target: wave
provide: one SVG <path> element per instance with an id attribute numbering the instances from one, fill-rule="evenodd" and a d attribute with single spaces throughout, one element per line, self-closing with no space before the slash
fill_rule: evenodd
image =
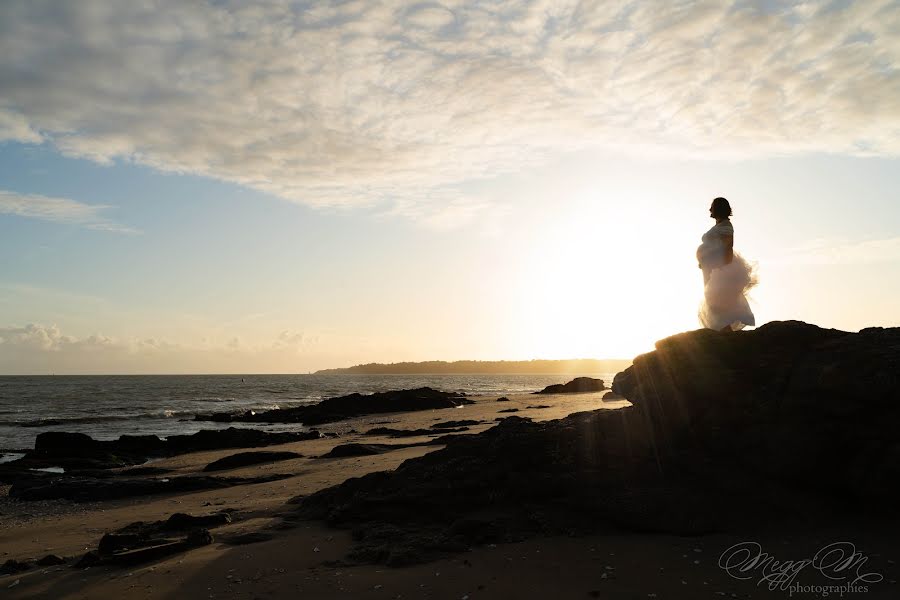
<path id="1" fill-rule="evenodd" d="M 74 424 L 94 424 L 108 422 L 119 422 L 137 420 L 154 420 L 178 418 L 191 418 L 198 412 L 194 410 L 184 410 L 164 409 L 151 412 L 135 414 L 93 415 L 87 415 L 67 417 L 53 417 L 30 420 L 8 420 L 0 419 L 0 426 L 14 427 L 35 428 L 54 426 L 62 426 Z M 230 410 L 240 411 L 247 410 L 262 411 L 280 409 L 278 404 L 259 405 L 223 408 L 226 412 Z"/>

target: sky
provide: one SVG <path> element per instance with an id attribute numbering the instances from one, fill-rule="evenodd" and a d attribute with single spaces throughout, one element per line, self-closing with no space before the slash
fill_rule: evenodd
<path id="1" fill-rule="evenodd" d="M 726 196 L 734 207 L 735 249 L 756 265 L 760 283 L 750 292 L 757 323 L 794 318 L 843 330 L 900 325 L 900 1 L 820 2 L 549 1 L 407 2 L 119 2 L 9 0 L 0 8 L 0 373 L 294 373 L 367 362 L 470 359 L 631 358 L 668 335 L 697 328 L 703 281 L 693 253 L 711 223 L 707 210 L 712 197 Z"/>

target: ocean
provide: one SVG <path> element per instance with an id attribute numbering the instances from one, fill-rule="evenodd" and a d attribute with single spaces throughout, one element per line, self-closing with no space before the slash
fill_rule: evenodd
<path id="1" fill-rule="evenodd" d="M 232 424 L 193 421 L 194 415 L 201 412 L 257 410 L 292 407 L 352 393 L 369 393 L 427 386 L 446 391 L 460 391 L 470 395 L 511 394 L 537 391 L 550 384 L 566 382 L 581 374 L 452 374 L 426 375 L 295 374 L 291 375 L 176 375 L 128 376 L 0 376 L 0 451 L 32 448 L 37 434 L 47 431 L 81 432 L 98 439 L 114 439 L 123 434 L 155 434 L 161 436 L 193 433 L 202 429 L 225 428 Z M 233 424 L 273 431 L 298 431 L 305 427 L 295 424 Z M 614 373 L 589 373 L 584 375 L 601 378 L 610 386 Z"/>

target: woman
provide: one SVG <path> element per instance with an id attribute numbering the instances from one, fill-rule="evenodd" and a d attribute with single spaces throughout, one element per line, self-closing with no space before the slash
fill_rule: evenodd
<path id="1" fill-rule="evenodd" d="M 732 331 L 755 325 L 755 319 L 747 301 L 746 293 L 756 282 L 751 266 L 738 254 L 733 251 L 734 229 L 730 220 L 732 212 L 729 202 L 724 197 L 716 197 L 710 207 L 710 217 L 716 220 L 716 224 L 702 236 L 702 243 L 697 250 L 697 259 L 704 276 L 704 300 L 699 312 L 699 318 L 704 327 L 722 331 Z"/>

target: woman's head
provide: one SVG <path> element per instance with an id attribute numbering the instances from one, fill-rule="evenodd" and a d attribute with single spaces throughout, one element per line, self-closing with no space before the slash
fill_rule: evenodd
<path id="1" fill-rule="evenodd" d="M 710 210 L 710 216 L 717 220 L 725 219 L 732 215 L 732 210 L 729 201 L 723 197 L 718 197 L 713 200 L 709 210 Z"/>

